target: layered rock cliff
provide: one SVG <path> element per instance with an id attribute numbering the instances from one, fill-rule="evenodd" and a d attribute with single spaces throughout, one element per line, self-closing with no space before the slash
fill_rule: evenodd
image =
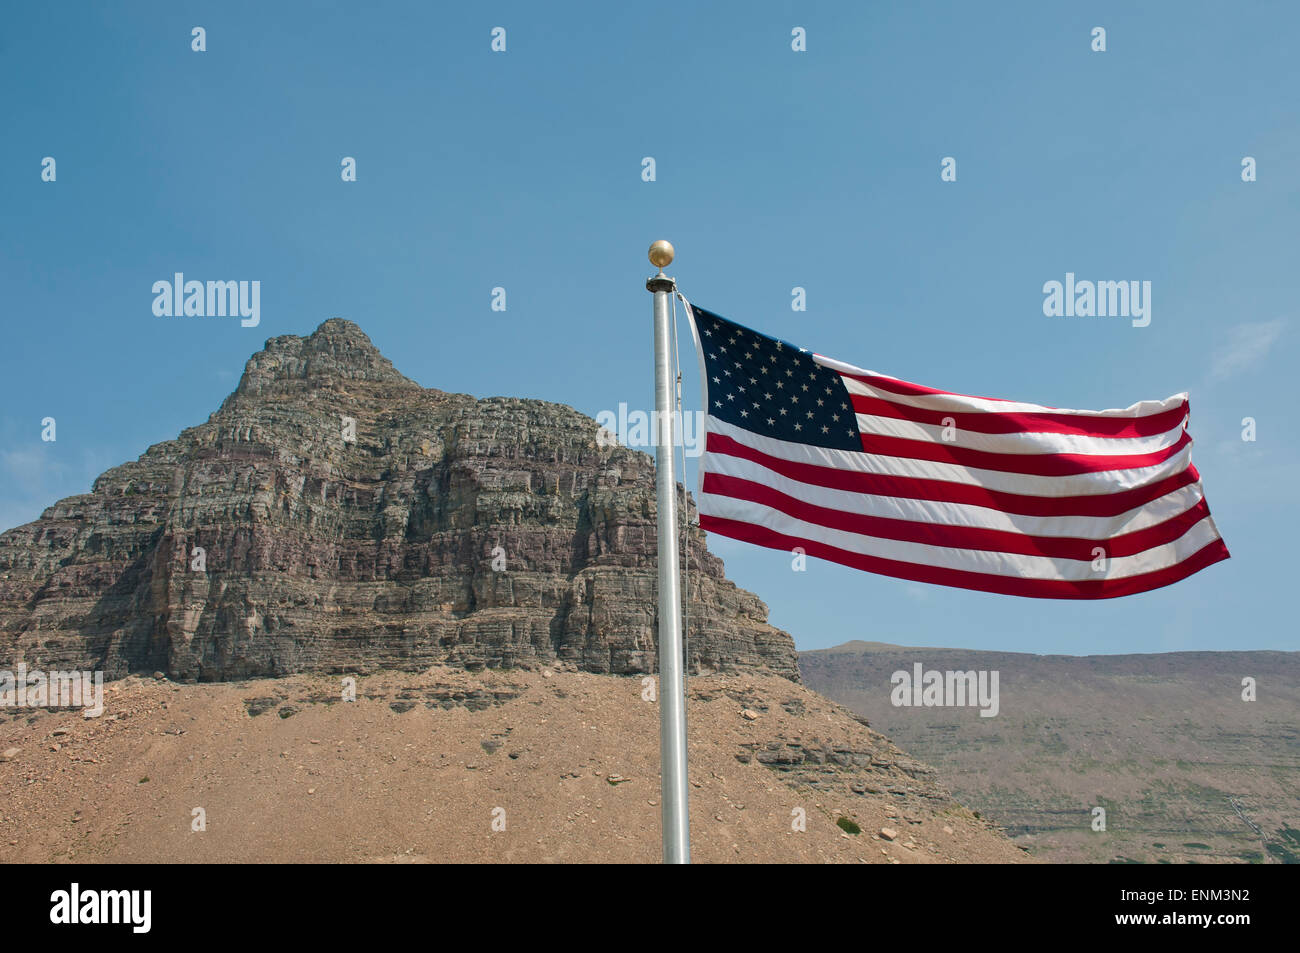
<path id="1" fill-rule="evenodd" d="M 103 670 L 109 678 L 161 669 L 175 679 L 224 680 L 301 672 L 363 672 L 386 668 L 416 670 L 437 662 L 473 668 L 565 663 L 592 672 L 647 673 L 656 669 L 656 510 L 653 460 L 641 451 L 598 446 L 596 422 L 564 405 L 509 398 L 476 399 L 421 387 L 395 370 L 354 323 L 332 318 L 310 335 L 276 337 L 248 361 L 238 388 L 208 421 L 99 476 L 90 493 L 59 501 L 34 522 L 0 534 L 0 665 Z M 691 537 L 690 663 L 694 671 L 766 670 L 798 681 L 795 649 L 789 635 L 767 624 L 764 603 L 727 580 L 697 531 Z"/>

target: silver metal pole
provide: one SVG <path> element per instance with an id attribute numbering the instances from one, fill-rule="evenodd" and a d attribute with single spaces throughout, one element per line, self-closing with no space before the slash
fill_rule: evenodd
<path id="1" fill-rule="evenodd" d="M 673 419 L 669 303 L 676 284 L 661 270 L 673 260 L 673 248 L 667 241 L 655 241 L 648 255 L 660 272 L 646 281 L 647 290 L 654 294 L 655 409 L 658 425 L 655 429 L 657 496 L 659 701 L 661 720 L 662 834 L 664 863 L 690 863 L 682 628 L 680 610 L 677 502 L 674 466 L 674 423 Z"/>

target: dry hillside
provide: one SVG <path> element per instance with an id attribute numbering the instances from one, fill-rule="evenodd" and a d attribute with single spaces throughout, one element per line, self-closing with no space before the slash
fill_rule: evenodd
<path id="1" fill-rule="evenodd" d="M 308 676 L 182 686 L 163 679 L 130 677 L 106 686 L 105 713 L 95 720 L 72 711 L 3 711 L 0 750 L 19 749 L 0 765 L 0 840 L 6 860 L 28 862 L 652 862 L 659 857 L 658 711 L 642 697 L 642 679 L 565 671 L 467 671 L 437 666 L 424 673 L 385 673 L 359 678 L 356 702 L 341 701 L 340 677 Z M 1014 862 L 1028 859 L 1000 833 L 957 804 L 936 783 L 932 769 L 910 758 L 839 706 L 782 677 L 719 675 L 691 678 L 689 693 L 693 859 L 704 862 Z M 206 814 L 206 832 L 191 831 L 195 808 Z M 856 836 L 836 826 L 842 816 L 861 826 Z M 799 808 L 806 812 L 806 832 L 791 829 Z"/>

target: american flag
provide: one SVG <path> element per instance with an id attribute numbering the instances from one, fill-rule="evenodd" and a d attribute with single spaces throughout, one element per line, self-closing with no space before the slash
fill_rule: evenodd
<path id="1" fill-rule="evenodd" d="M 1204 499 L 1199 474 L 1191 462 L 1187 393 L 1118 410 L 1080 411 L 935 390 L 833 360 L 743 327 L 706 310 L 688 305 L 704 382 L 707 434 L 697 497 L 701 527 L 706 531 L 902 579 L 1028 597 L 1096 600 L 1137 593 L 1171 584 L 1229 556 Z"/>

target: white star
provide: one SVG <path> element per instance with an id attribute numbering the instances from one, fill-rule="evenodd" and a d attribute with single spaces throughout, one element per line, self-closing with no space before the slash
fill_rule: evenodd
<path id="1" fill-rule="evenodd" d="M 799 423 L 795 423 L 793 428 L 797 431 L 801 431 L 802 427 L 803 426 Z"/>
<path id="2" fill-rule="evenodd" d="M 831 418 L 833 422 L 838 422 L 839 420 L 839 415 L 837 414 L 833 414 Z"/>
<path id="3" fill-rule="evenodd" d="M 829 432 L 829 430 L 828 426 L 824 425 L 821 428 L 821 432 L 825 434 Z"/>
<path id="4" fill-rule="evenodd" d="M 760 372 L 763 374 L 767 374 L 769 369 L 764 366 L 760 368 Z"/>
<path id="5" fill-rule="evenodd" d="M 810 389 L 809 388 L 807 384 L 803 384 L 805 385 L 800 385 L 802 386 L 802 390 L 806 392 Z"/>
<path id="6" fill-rule="evenodd" d="M 817 399 L 817 404 L 819 407 L 823 405 L 824 401 L 820 398 Z"/>
<path id="7" fill-rule="evenodd" d="M 743 409 L 739 412 L 742 417 L 742 418 L 746 418 L 748 415 L 748 411 Z"/>
<path id="8" fill-rule="evenodd" d="M 783 416 L 787 414 L 787 410 L 784 408 L 780 408 L 779 410 L 779 414 Z"/>
<path id="9" fill-rule="evenodd" d="M 732 394 L 728 394 L 727 396 L 727 400 L 730 401 L 734 400 L 734 395 Z"/>
<path id="10" fill-rule="evenodd" d="M 716 383 L 720 384 L 721 382 L 720 378 L 716 376 L 715 375 L 712 379 L 714 383 Z"/>
<path id="11" fill-rule="evenodd" d="M 774 426 L 775 424 L 775 420 L 771 417 L 767 418 L 767 422 L 769 426 Z"/>

